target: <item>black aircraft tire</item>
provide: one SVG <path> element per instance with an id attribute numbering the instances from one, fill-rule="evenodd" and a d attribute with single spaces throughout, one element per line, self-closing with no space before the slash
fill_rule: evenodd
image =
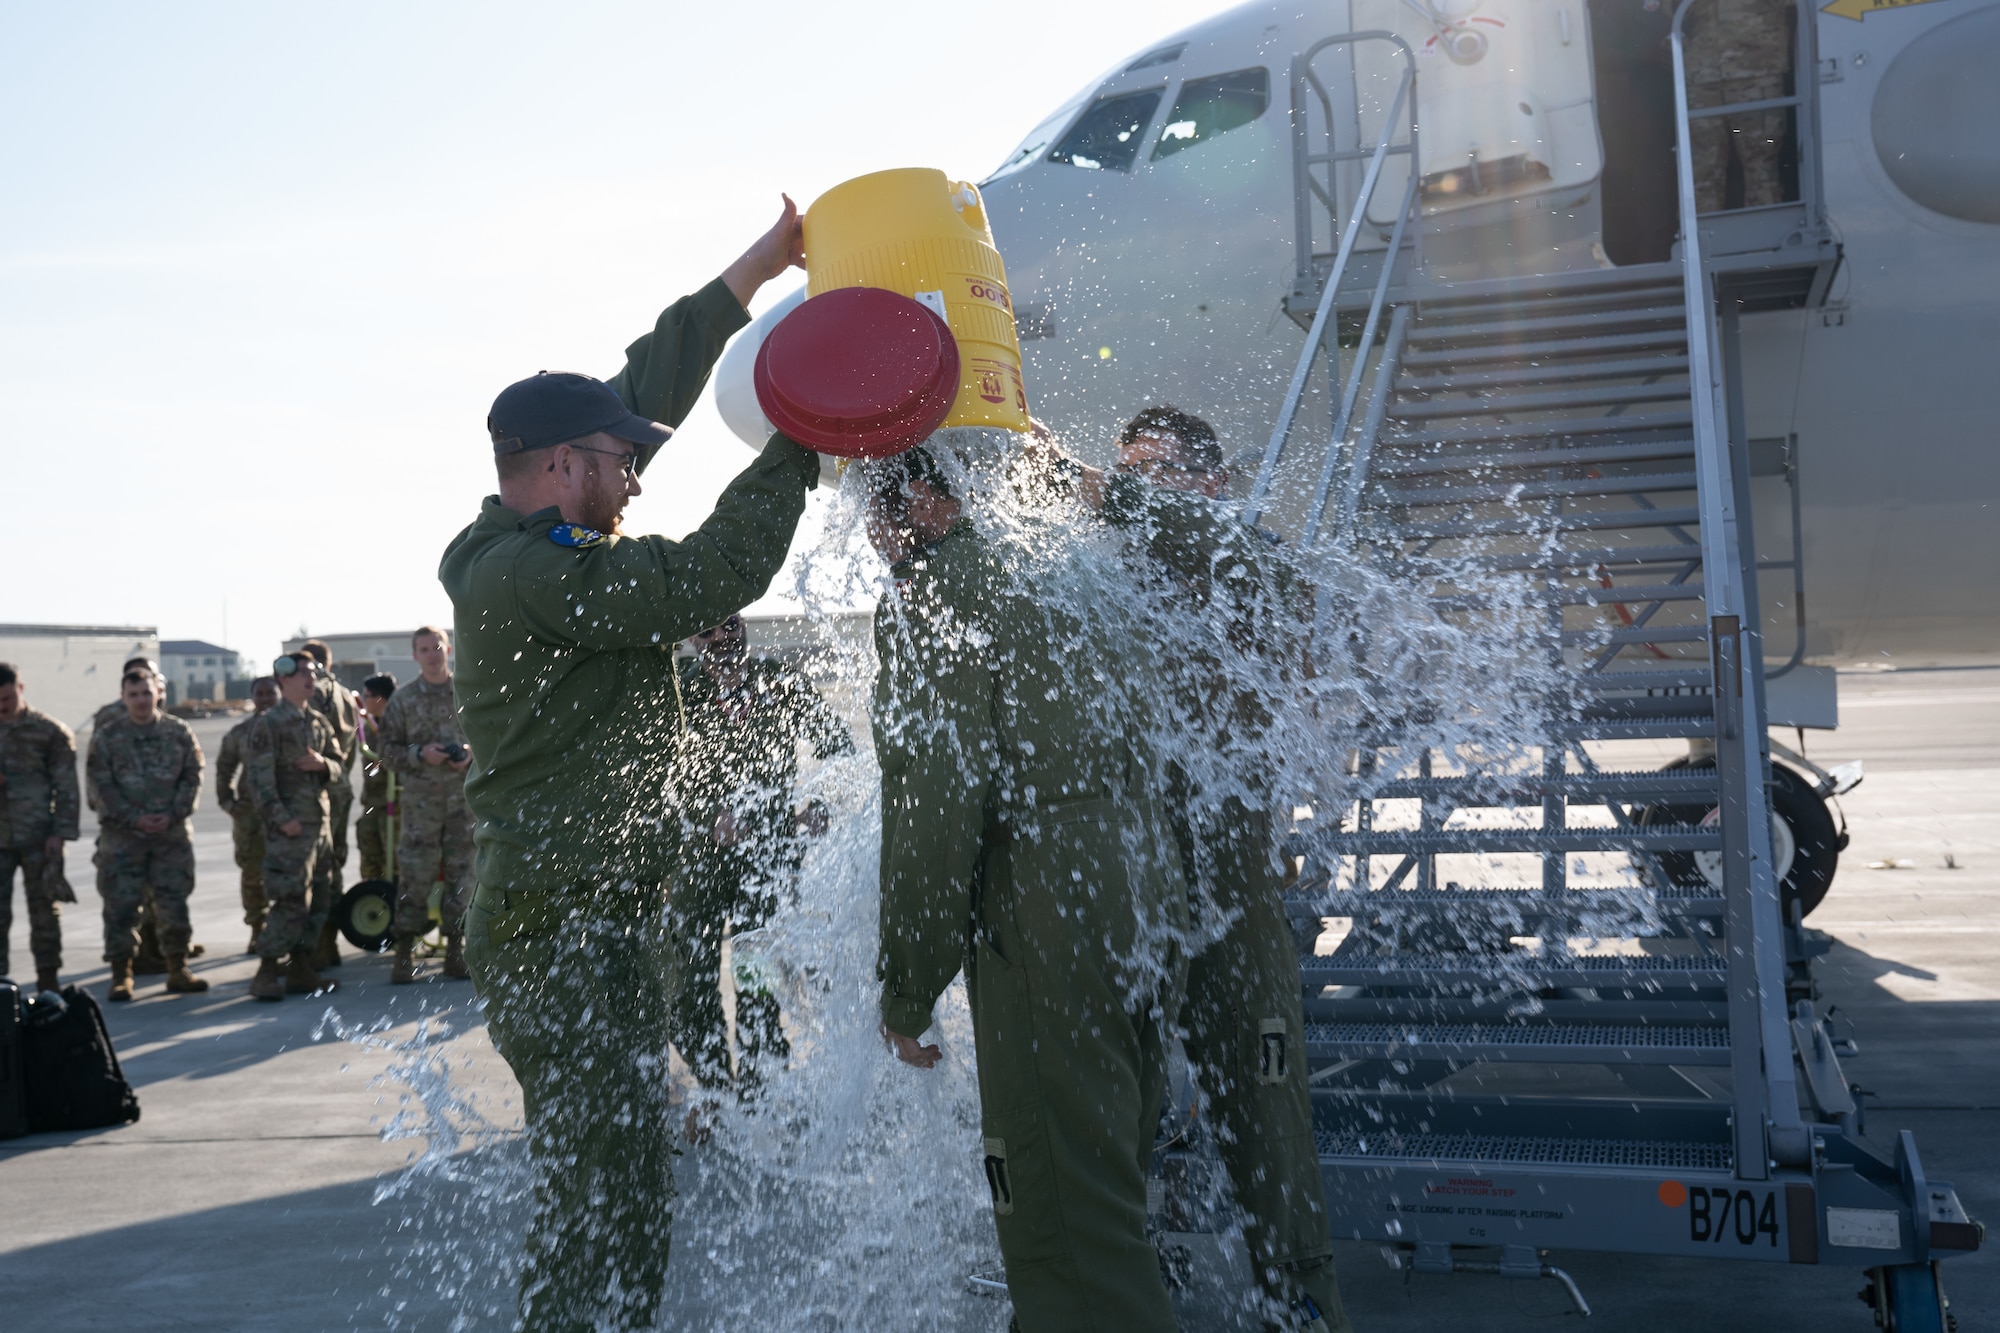
<path id="1" fill-rule="evenodd" d="M 336 906 L 333 919 L 341 933 L 354 947 L 369 952 L 382 952 L 393 940 L 397 889 L 391 881 L 370 880 L 359 883 L 347 890 Z"/>
<path id="2" fill-rule="evenodd" d="M 1771 811 L 1790 828 L 1795 846 L 1792 863 L 1780 889 L 1785 920 L 1790 921 L 1793 903 L 1797 902 L 1802 919 L 1821 905 L 1833 881 L 1844 840 L 1830 810 L 1805 779 L 1782 764 L 1772 764 Z M 1713 809 L 1707 806 L 1658 804 L 1646 807 L 1638 816 L 1639 825 L 1679 824 L 1698 825 Z M 1658 860 L 1674 884 L 1688 888 L 1706 883 L 1692 853 L 1661 853 Z M 1686 769 L 1691 761 L 1682 758 L 1667 765 L 1666 770 Z"/>

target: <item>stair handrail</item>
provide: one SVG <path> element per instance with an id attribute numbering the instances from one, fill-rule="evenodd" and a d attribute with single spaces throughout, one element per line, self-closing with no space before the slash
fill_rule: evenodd
<path id="1" fill-rule="evenodd" d="M 1379 180 L 1384 161 L 1391 152 L 1408 155 L 1410 166 L 1405 208 L 1395 227 L 1396 243 L 1385 253 L 1383 281 L 1377 288 L 1385 290 L 1388 271 L 1392 268 L 1420 175 L 1416 91 L 1417 71 L 1413 49 L 1398 34 L 1385 30 L 1367 30 L 1327 37 L 1293 58 L 1291 74 L 1295 196 L 1303 183 L 1318 191 L 1317 181 L 1311 177 L 1311 164 L 1355 159 L 1366 153 L 1369 163 L 1353 204 L 1300 357 L 1244 509 L 1244 522 L 1255 525 L 1261 514 L 1279 460 L 1294 425 L 1303 392 L 1325 337 L 1335 300 Z M 1300 89 L 1309 80 L 1329 108 L 1328 130 L 1331 135 L 1330 101 L 1312 74 L 1311 62 L 1321 51 L 1336 45 L 1351 45 L 1368 39 L 1392 42 L 1402 53 L 1405 66 L 1373 149 L 1315 155 L 1305 151 L 1305 110 L 1300 102 Z M 1309 275 L 1313 267 L 1309 206 L 1298 194 L 1302 229 L 1299 241 L 1301 269 Z M 1408 141 L 1403 145 L 1392 144 L 1407 100 Z M 1357 354 L 1356 376 L 1365 350 Z M 1338 447 L 1338 438 L 1329 441 L 1329 451 Z"/>
<path id="2" fill-rule="evenodd" d="M 1694 174 L 1685 28 L 1688 12 L 1699 0 L 1679 0 L 1671 30 L 1677 145 L 1677 183 L 1683 293 L 1687 325 L 1697 492 L 1715 705 L 1717 774 L 1720 779 L 1734 1117 L 1735 1171 L 1741 1179 L 1766 1179 L 1773 1157 L 1793 1155 L 1801 1126 L 1785 998 L 1781 917 L 1772 861 L 1763 743 L 1762 655 L 1753 651 L 1760 627 L 1752 623 L 1737 513 L 1733 455 L 1725 416 L 1717 342 L 1715 299 L 1703 257 Z"/>

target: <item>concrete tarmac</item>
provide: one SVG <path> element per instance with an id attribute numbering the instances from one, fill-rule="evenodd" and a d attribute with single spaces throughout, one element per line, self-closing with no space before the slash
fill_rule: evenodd
<path id="1" fill-rule="evenodd" d="M 246 957 L 226 822 L 207 795 L 195 821 L 201 880 L 193 904 L 209 995 L 170 998 L 148 977 L 135 1004 L 106 1007 L 108 1023 L 144 1109 L 141 1121 L 118 1129 L 0 1141 L 0 1327 L 8 1330 L 449 1328 L 451 1311 L 435 1290 L 401 1277 L 417 1212 L 407 1195 L 375 1203 L 377 1190 L 424 1145 L 383 1136 L 406 1101 L 401 1085 L 376 1082 L 392 1055 L 325 1030 L 327 1011 L 385 1041 L 409 1038 L 426 1019 L 460 1027 L 443 1051 L 484 1114 L 503 1124 L 519 1120 L 510 1081 L 485 1042 L 467 985 L 431 977 L 417 986 L 390 988 L 387 959 L 348 954 L 337 995 L 256 1005 L 243 992 L 255 962 Z M 1809 922 L 1837 941 L 1821 967 L 1822 990 L 1860 1043 L 1847 1074 L 1868 1089 L 1868 1132 L 1883 1143 L 1912 1128 L 1931 1178 L 1952 1181 L 1975 1218 L 2000 1219 L 2000 891 L 2000 669 L 1845 674 L 1842 730 L 1810 738 L 1811 757 L 1827 765 L 1861 758 L 1870 776 L 1841 802 L 1853 836 L 1829 899 Z M 1869 1330 L 1856 1271 L 1560 1252 L 1550 1259 L 1573 1274 L 1606 1329 Z M 1337 1255 L 1351 1316 L 1362 1332 L 1440 1327 L 1523 1331 L 1573 1317 L 1558 1286 L 1481 1276 L 1411 1277 L 1389 1270 L 1373 1247 L 1348 1244 Z M 105 975 L 86 841 L 71 848 L 71 874 L 83 899 L 65 919 L 66 975 L 103 994 Z M 1945 1285 L 1961 1330 L 2000 1327 L 2000 1257 L 1993 1249 L 1946 1265 Z M 968 1296 L 959 1323 L 966 1330 L 1004 1328 L 1005 1303 Z M 13 967 L 28 972 L 25 919 L 17 899 Z M 676 1263 L 698 1261 L 697 1237 L 680 1236 Z M 223 726 L 196 726 L 211 755 Z M 1189 1309 L 1183 1326 L 1202 1329 L 1205 1316 Z"/>

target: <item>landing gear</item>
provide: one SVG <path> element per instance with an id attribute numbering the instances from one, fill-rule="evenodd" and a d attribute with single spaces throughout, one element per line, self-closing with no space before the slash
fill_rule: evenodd
<path id="1" fill-rule="evenodd" d="M 1859 1297 L 1873 1308 L 1876 1324 L 1886 1333 L 1956 1333 L 1957 1322 L 1943 1293 L 1939 1265 L 1934 1261 L 1927 1264 L 1906 1264 L 1868 1270 L 1869 1285 L 1861 1290 Z"/>
<path id="2" fill-rule="evenodd" d="M 1770 795 L 1774 868 L 1779 879 L 1784 920 L 1791 921 L 1795 904 L 1800 919 L 1809 914 L 1823 901 L 1834 878 L 1839 854 L 1847 840 L 1824 801 L 1806 780 L 1786 766 L 1773 763 Z M 1720 891 L 1723 882 L 1720 854 L 1714 852 L 1662 853 L 1658 859 L 1669 880 L 1678 887 L 1708 887 Z M 1641 827 L 1667 824 L 1712 825 L 1720 819 L 1719 810 L 1711 806 L 1656 804 L 1644 808 L 1637 817 Z M 1711 761 L 1682 759 L 1665 766 L 1669 770 L 1713 766 Z"/>

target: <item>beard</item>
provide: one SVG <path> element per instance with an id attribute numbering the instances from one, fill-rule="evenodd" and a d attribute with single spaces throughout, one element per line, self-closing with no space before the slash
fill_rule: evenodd
<path id="1" fill-rule="evenodd" d="M 623 511 L 628 500 L 622 473 L 615 470 L 599 469 L 591 477 L 584 497 L 583 512 L 580 516 L 582 525 L 603 533 L 623 535 L 622 520 Z"/>

